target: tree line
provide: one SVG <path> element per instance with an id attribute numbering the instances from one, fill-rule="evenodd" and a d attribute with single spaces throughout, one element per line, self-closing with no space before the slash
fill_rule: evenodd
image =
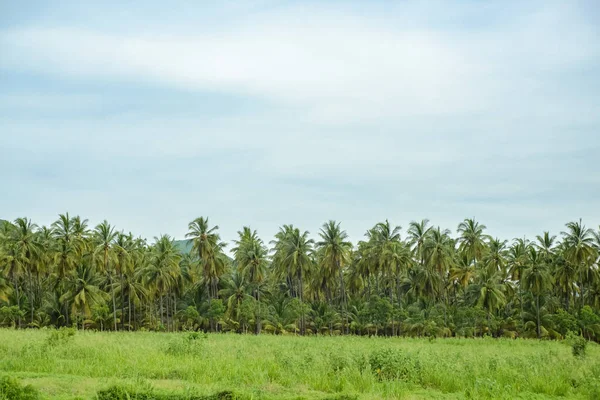
<path id="1" fill-rule="evenodd" d="M 191 251 L 184 251 L 172 237 L 164 234 L 150 242 L 119 230 L 105 221 L 92 228 L 86 219 L 62 213 L 51 226 L 38 226 L 26 217 L 0 223 L 0 326 L 19 328 L 75 326 L 79 329 L 176 331 L 195 330 L 244 333 L 415 336 L 474 336 L 560 338 L 571 332 L 597 342 L 600 338 L 600 275 L 598 267 L 600 232 L 587 228 L 581 221 L 569 222 L 558 236 L 545 232 L 531 241 L 519 238 L 510 242 L 486 235 L 486 226 L 471 218 L 459 223 L 454 236 L 449 230 L 431 226 L 428 220 L 410 222 L 404 238 L 400 227 L 384 220 L 366 231 L 364 239 L 353 245 L 339 222 L 329 221 L 322 225 L 315 240 L 296 226 L 285 224 L 268 244 L 251 228 L 245 226 L 230 245 L 230 257 L 217 229 L 204 216 L 191 222 L 186 235 Z"/>

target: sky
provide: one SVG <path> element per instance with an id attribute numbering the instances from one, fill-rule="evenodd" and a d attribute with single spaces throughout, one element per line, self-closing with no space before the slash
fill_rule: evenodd
<path id="1" fill-rule="evenodd" d="M 32 1 L 0 1 L 0 218 L 11 220 L 24 215 L 46 226 L 66 211 L 88 218 L 92 226 L 105 219 L 122 229 L 149 239 L 164 233 L 183 239 L 189 220 L 206 215 L 228 242 L 247 224 L 268 242 L 282 224 L 293 224 L 315 236 L 325 220 L 337 219 L 356 243 L 374 223 L 387 219 L 405 229 L 411 220 L 430 219 L 432 224 L 453 230 L 467 216 L 487 225 L 487 233 L 504 238 L 534 236 L 548 230 L 557 235 L 568 221 L 580 218 L 596 229 L 600 223 L 600 7 L 597 1 L 309 1 Z"/>

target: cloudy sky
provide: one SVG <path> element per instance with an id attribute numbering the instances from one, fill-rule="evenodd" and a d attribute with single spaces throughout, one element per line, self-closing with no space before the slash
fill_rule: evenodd
<path id="1" fill-rule="evenodd" d="M 231 240 L 243 225 L 251 225 L 268 241 L 282 223 L 292 223 L 315 234 L 327 219 L 338 219 L 356 242 L 368 227 L 385 218 L 404 227 L 412 220 L 424 218 L 453 230 L 464 217 L 474 217 L 487 225 L 490 234 L 508 238 L 561 230 L 565 222 L 581 217 L 596 228 L 600 221 L 600 9 L 598 1 L 354 1 L 255 1 L 138 1 L 4 1 L 0 3 L 0 218 L 12 219 L 25 215 L 47 225 L 61 212 L 84 215 L 94 224 L 106 218 L 120 228 L 151 238 L 163 232 L 182 238 L 191 219 L 204 215 L 220 227 L 224 239 Z"/>

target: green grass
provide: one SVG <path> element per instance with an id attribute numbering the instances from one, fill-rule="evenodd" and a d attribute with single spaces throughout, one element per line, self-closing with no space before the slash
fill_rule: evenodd
<path id="1" fill-rule="evenodd" d="M 0 376 L 11 376 L 38 389 L 44 398 L 72 399 L 77 398 L 94 399 L 98 391 L 117 385 L 130 387 L 158 398 L 162 395 L 209 396 L 225 391 L 232 391 L 242 398 L 255 399 L 338 399 L 346 398 L 369 399 L 392 398 L 421 399 L 437 398 L 444 399 L 524 399 L 567 398 L 600 399 L 600 347 L 590 343 L 585 358 L 574 358 L 568 344 L 552 341 L 485 339 L 439 339 L 435 340 L 398 338 L 261 336 L 226 334 L 199 335 L 195 337 L 185 333 L 121 332 L 117 333 L 79 332 L 72 337 L 62 336 L 57 339 L 50 330 L 0 330 Z"/>

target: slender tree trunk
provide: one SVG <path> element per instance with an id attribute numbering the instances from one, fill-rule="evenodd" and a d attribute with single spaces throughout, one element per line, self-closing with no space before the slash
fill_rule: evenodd
<path id="1" fill-rule="evenodd" d="M 393 286 L 394 278 L 393 280 L 393 275 L 390 270 L 390 289 L 389 287 L 390 295 L 390 302 L 392 307 L 391 320 L 392 336 L 394 336 L 395 332 L 395 322 L 394 313 L 395 307 L 393 299 L 393 293 L 394 291 Z"/>
<path id="2" fill-rule="evenodd" d="M 121 292 L 121 312 L 122 310 L 121 317 L 121 329 L 124 330 L 125 312 L 125 303 L 124 298 L 125 294 L 124 287 L 123 274 L 121 270 L 120 274 Z M 122 270 L 122 265 L 121 268 Z"/>
<path id="3" fill-rule="evenodd" d="M 109 273 L 109 280 L 111 288 L 111 292 L 113 309 L 113 314 L 114 330 L 117 331 L 117 327 L 116 308 L 117 310 L 116 304 L 116 300 L 113 283 L 112 276 L 113 275 Z"/>
<path id="4" fill-rule="evenodd" d="M 18 317 L 17 318 L 18 322 L 18 326 L 19 330 L 21 327 L 20 300 L 19 289 L 18 280 L 14 274 L 13 272 L 13 278 L 15 289 L 16 296 L 17 300 L 17 307 L 19 311 Z"/>
<path id="5" fill-rule="evenodd" d="M 171 292 L 167 291 L 166 300 L 166 317 L 167 329 L 168 333 L 171 329 L 170 316 L 170 293 Z"/>
<path id="6" fill-rule="evenodd" d="M 176 293 L 174 291 L 173 296 L 173 311 L 172 315 L 173 323 L 173 331 L 175 331 L 177 330 L 176 323 L 177 305 L 176 297 Z"/>
<path id="7" fill-rule="evenodd" d="M 127 295 L 128 301 L 128 330 L 131 331 L 132 329 L 132 311 L 131 307 L 132 307 L 131 299 L 129 291 L 128 292 L 128 297 Z"/>
<path id="8" fill-rule="evenodd" d="M 29 291 L 30 292 L 29 297 L 30 295 L 30 308 L 31 308 L 30 312 L 31 318 L 30 323 L 33 324 L 34 318 L 34 295 L 33 284 L 33 280 L 30 268 L 28 268 Z"/>
<path id="9" fill-rule="evenodd" d="M 299 297 L 302 309 L 301 318 L 300 331 L 301 335 L 304 335 L 305 331 L 305 317 L 304 312 L 303 291 L 303 279 L 301 270 L 300 269 L 298 274 L 299 282 L 299 287 L 298 289 Z"/>
<path id="10" fill-rule="evenodd" d="M 258 312 L 256 327 L 256 334 L 258 335 L 261 333 L 262 325 L 261 302 L 260 304 L 260 291 L 257 287 L 256 292 L 256 296 Z"/>
<path id="11" fill-rule="evenodd" d="M 163 296 L 161 292 L 160 299 L 160 313 L 161 325 L 165 326 L 164 325 L 163 310 Z"/>
<path id="12" fill-rule="evenodd" d="M 540 315 L 540 310 L 539 305 L 540 295 L 538 294 L 536 299 L 536 303 L 537 309 L 536 308 L 537 318 L 537 338 L 540 339 L 541 337 Z"/>
<path id="13" fill-rule="evenodd" d="M 343 272 L 340 264 L 338 263 L 339 274 L 340 284 L 340 291 L 341 296 L 340 296 L 342 308 L 343 318 L 345 322 L 344 323 L 343 332 L 347 333 L 348 331 L 348 322 L 346 298 L 345 283 L 343 275 Z"/>
<path id="14" fill-rule="evenodd" d="M 525 325 L 524 320 L 523 301 L 523 295 L 521 278 L 520 276 L 519 283 L 519 288 L 520 306 L 521 313 L 522 329 Z"/>

